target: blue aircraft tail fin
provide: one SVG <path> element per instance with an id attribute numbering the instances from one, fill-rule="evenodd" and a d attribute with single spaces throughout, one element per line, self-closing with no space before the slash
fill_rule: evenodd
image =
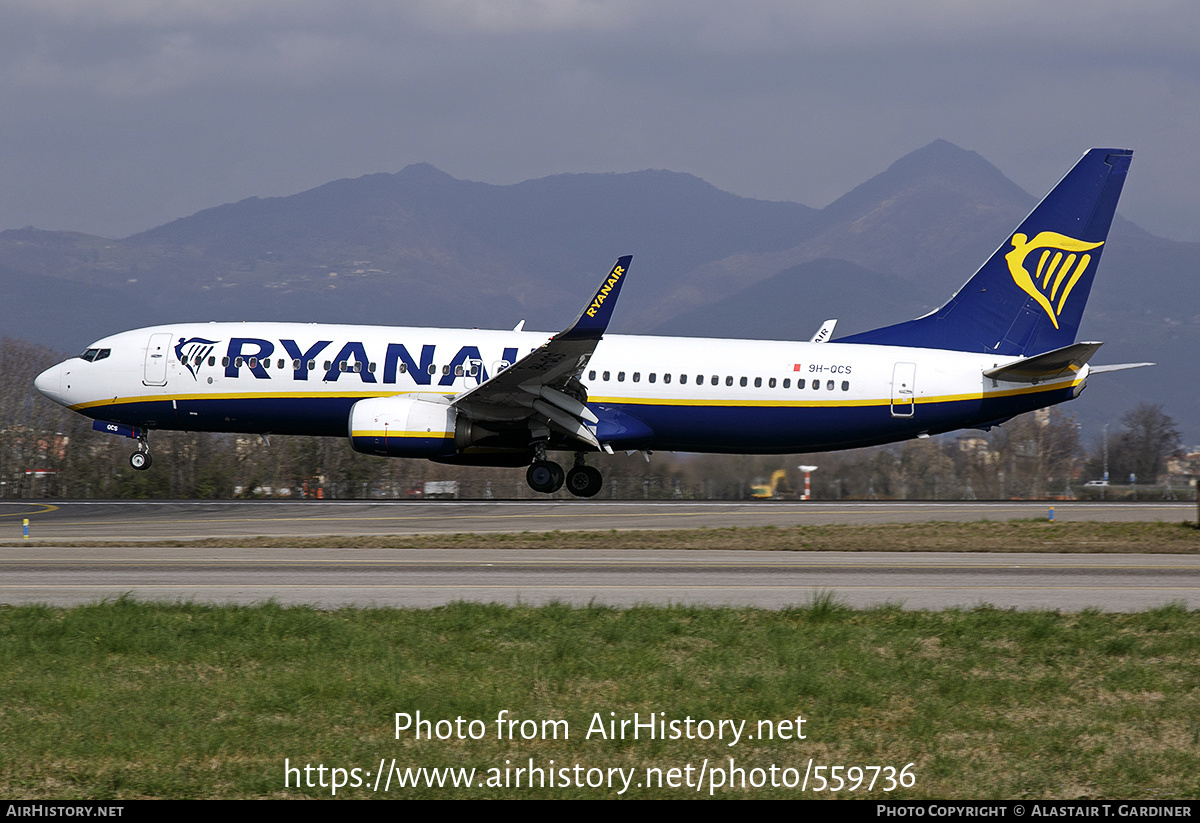
<path id="1" fill-rule="evenodd" d="M 943 307 L 921 318 L 842 338 L 836 342 L 920 347 L 1030 356 L 1073 344 L 1132 156 L 1132 150 L 1091 149 L 1082 158 L 963 287 Z"/>

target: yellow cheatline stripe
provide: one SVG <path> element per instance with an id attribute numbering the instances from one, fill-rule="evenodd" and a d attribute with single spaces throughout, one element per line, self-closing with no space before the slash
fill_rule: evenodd
<path id="1" fill-rule="evenodd" d="M 4 514 L 0 514 L 0 517 L 26 517 L 39 514 L 51 512 L 57 510 L 58 506 L 47 504 L 36 504 L 30 503 L 22 505 L 40 506 L 39 510 L 27 512 L 17 512 Z"/>
<path id="2" fill-rule="evenodd" d="M 654 405 L 728 407 L 847 407 L 890 406 L 893 401 L 889 399 L 843 400 L 764 400 L 676 399 L 626 397 L 607 397 L 589 396 L 589 403 L 607 403 L 627 405 Z M 1081 381 L 1073 377 L 1069 380 L 1042 384 L 1019 389 L 923 397 L 919 396 L 913 401 L 918 405 L 930 405 L 939 403 L 987 399 L 1055 391 L 1076 386 Z M 900 405 L 909 405 L 906 401 Z"/>
<path id="3" fill-rule="evenodd" d="M 106 406 L 116 406 L 127 403 L 158 403 L 170 401 L 229 400 L 364 400 L 371 397 L 394 397 L 416 394 L 431 394 L 451 396 L 456 392 L 432 391 L 406 391 L 384 390 L 382 391 L 337 391 L 323 392 L 301 391 L 263 391 L 221 392 L 221 394 L 201 395 L 142 395 L 135 397 L 116 397 L 76 404 L 71 407 L 75 411 Z"/>
<path id="4" fill-rule="evenodd" d="M 815 401 L 781 400 L 733 400 L 709 399 L 675 399 L 627 397 L 607 397 L 589 396 L 588 403 L 605 403 L 625 405 L 644 405 L 694 407 L 727 407 L 731 408 L 788 407 L 792 408 L 811 407 L 844 407 L 885 406 L 890 404 L 890 400 L 837 400 Z"/>
<path id="5" fill-rule="evenodd" d="M 355 430 L 351 432 L 351 437 L 409 438 L 432 439 L 452 439 L 455 434 L 442 431 L 407 431 L 392 429 L 388 430 Z"/>

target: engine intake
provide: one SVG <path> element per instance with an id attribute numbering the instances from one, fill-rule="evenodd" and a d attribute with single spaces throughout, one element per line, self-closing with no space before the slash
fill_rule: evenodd
<path id="1" fill-rule="evenodd" d="M 366 454 L 389 456 L 430 458 L 455 454 L 471 442 L 471 420 L 460 419 L 456 409 L 440 398 L 436 400 L 400 396 L 364 399 L 354 404 L 349 414 L 349 435 L 353 449 Z"/>

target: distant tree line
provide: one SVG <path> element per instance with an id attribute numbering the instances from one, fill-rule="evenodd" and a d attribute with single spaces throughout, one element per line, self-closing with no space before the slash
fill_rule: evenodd
<path id="1" fill-rule="evenodd" d="M 127 459 L 134 449 L 133 440 L 93 431 L 90 420 L 41 397 L 32 384 L 38 373 L 66 356 L 20 339 L 0 339 L 0 498 L 207 498 L 260 497 L 385 499 L 419 497 L 426 481 L 457 480 L 459 498 L 533 498 L 521 469 L 451 467 L 425 461 L 370 457 L 353 452 L 347 441 L 335 438 L 277 437 L 155 431 L 150 435 L 155 464 L 147 471 L 134 471 Z M 642 454 L 593 455 L 588 457 L 606 476 L 601 498 L 748 499 L 771 473 L 785 468 L 788 479 L 775 490 L 782 496 L 798 496 L 804 483 L 798 464 L 818 465 L 811 478 L 814 499 L 961 499 L 1056 498 L 1103 474 L 1105 448 L 1101 440 L 1084 449 L 1073 415 L 1057 407 L 1024 415 L 988 432 L 973 431 L 879 447 L 815 455 L 753 456 L 654 453 L 647 462 Z M 1107 465 L 1114 485 L 1135 474 L 1140 484 L 1154 484 L 1164 471 L 1167 458 L 1180 453 L 1181 439 L 1173 420 L 1157 405 L 1144 403 L 1124 415 L 1107 438 Z"/>

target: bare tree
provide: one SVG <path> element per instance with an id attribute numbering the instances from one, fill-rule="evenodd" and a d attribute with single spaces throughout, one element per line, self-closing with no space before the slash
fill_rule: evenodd
<path id="1" fill-rule="evenodd" d="M 1155 483 L 1157 478 L 1165 469 L 1165 459 L 1181 451 L 1181 437 L 1173 419 L 1163 411 L 1162 405 L 1143 402 L 1121 417 L 1122 430 L 1110 445 L 1110 462 L 1115 477 L 1123 481 L 1127 475 L 1132 474 L 1142 483 Z"/>

